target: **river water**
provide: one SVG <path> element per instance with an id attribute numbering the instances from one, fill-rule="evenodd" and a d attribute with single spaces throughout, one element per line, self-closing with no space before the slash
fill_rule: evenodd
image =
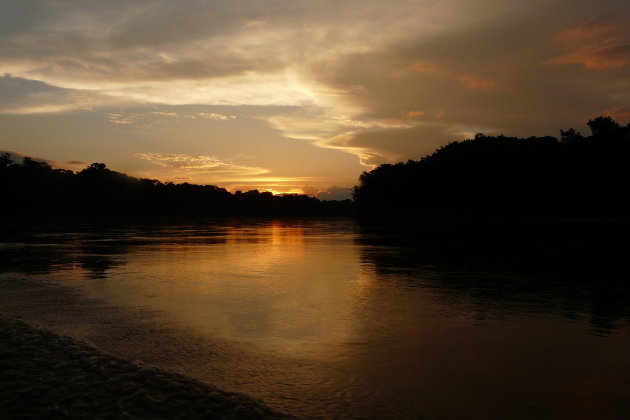
<path id="1" fill-rule="evenodd" d="M 423 242 L 403 235 L 362 227 L 349 220 L 231 220 L 227 221 L 172 225 L 78 226 L 61 231 L 32 229 L 4 236 L 0 245 L 0 310 L 62 333 L 89 341 L 105 351 L 181 372 L 229 391 L 242 392 L 264 400 L 271 407 L 307 418 L 448 418 L 624 418 L 630 408 L 630 324 L 627 273 L 570 261 L 563 252 L 558 264 L 539 263 L 554 249 L 546 246 L 476 249 L 475 243 Z"/>

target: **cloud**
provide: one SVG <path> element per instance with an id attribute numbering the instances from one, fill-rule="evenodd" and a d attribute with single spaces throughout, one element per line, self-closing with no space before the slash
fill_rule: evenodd
<path id="1" fill-rule="evenodd" d="M 40 81 L 5 74 L 4 76 L 0 76 L 0 113 L 17 115 L 70 113 L 82 111 L 87 112 L 94 112 L 98 109 L 110 107 L 115 103 L 118 107 L 131 105 L 128 103 L 122 103 L 118 100 L 98 92 L 59 87 Z M 103 114 L 108 118 L 108 114 Z"/>
<path id="2" fill-rule="evenodd" d="M 59 87 L 90 90 L 127 99 L 175 104 L 183 103 L 255 105 L 301 105 L 309 97 L 285 75 L 289 72 L 316 69 L 320 61 L 384 48 L 403 39 L 441 32 L 461 1 L 449 1 L 440 6 L 425 2 L 394 0 L 391 7 L 383 8 L 381 1 L 373 0 L 336 2 L 328 0 L 313 3 L 284 0 L 216 2 L 211 4 L 198 0 L 183 0 L 179 2 L 114 1 L 110 9 L 97 2 L 58 2 L 33 0 L 27 9 L 10 0 L 3 15 L 10 15 L 12 23 L 0 41 L 0 70 L 22 77 L 40 80 Z"/>
<path id="3" fill-rule="evenodd" d="M 197 156 L 182 154 L 148 153 L 136 153 L 134 157 L 149 161 L 159 166 L 173 168 L 179 171 L 210 173 L 216 174 L 218 173 L 242 176 L 250 176 L 266 174 L 270 171 L 264 168 L 245 166 L 223 161 L 214 156 Z"/>
<path id="4" fill-rule="evenodd" d="M 379 128 L 348 133 L 328 139 L 321 143 L 326 147 L 330 147 L 351 150 L 359 155 L 363 164 L 372 167 L 384 163 L 390 163 L 410 159 L 418 159 L 425 155 L 432 153 L 437 147 L 456 140 L 460 140 L 473 135 L 475 130 L 468 130 L 464 127 L 457 128 L 449 124 L 430 123 L 407 128 Z"/>
<path id="5" fill-rule="evenodd" d="M 0 114 L 91 112 L 111 122 L 122 133 L 132 129 L 205 122 L 222 131 L 236 115 L 225 107 L 249 107 L 251 119 L 263 120 L 280 135 L 357 156 L 365 166 L 420 157 L 440 145 L 478 131 L 522 136 L 556 134 L 559 128 L 582 124 L 601 110 L 615 110 L 621 116 L 628 107 L 630 50 L 630 11 L 623 0 L 603 0 L 596 3 L 561 0 L 504 1 L 498 0 L 442 0 L 391 0 L 385 8 L 381 0 L 360 0 L 301 2 L 286 0 L 234 0 L 226 3 L 189 0 L 156 2 L 151 0 L 95 2 L 34 0 L 28 2 L 7 0 L 0 5 L 0 74 L 7 74 L 0 85 Z M 201 147 L 174 155 L 144 154 L 144 159 L 173 171 L 208 171 L 217 174 L 255 173 L 267 165 L 244 166 L 205 156 Z M 200 106 L 195 112 L 183 112 L 186 106 Z"/>
<path id="6" fill-rule="evenodd" d="M 178 117 L 178 114 L 176 112 L 158 111 L 154 111 L 149 114 L 151 114 L 166 117 L 170 117 L 174 118 Z"/>
<path id="7" fill-rule="evenodd" d="M 223 121 L 238 118 L 234 115 L 225 115 L 220 113 L 212 112 L 198 112 L 193 114 L 189 113 L 180 113 L 169 111 L 154 111 L 149 114 L 163 117 L 172 118 L 198 119 L 196 118 L 218 121 Z"/>
<path id="8" fill-rule="evenodd" d="M 39 81 L 5 75 L 0 78 L 0 114 L 18 115 L 51 114 L 87 112 L 100 116 L 115 125 L 128 126 L 149 127 L 165 123 L 166 121 L 180 119 L 202 119 L 216 121 L 226 121 L 236 119 L 235 115 L 224 114 L 216 112 L 198 112 L 150 111 L 146 104 L 135 102 L 121 102 L 112 97 L 87 91 L 55 87 Z M 127 110 L 134 109 L 133 113 Z M 116 111 L 112 112 L 113 107 Z"/>
<path id="9" fill-rule="evenodd" d="M 200 118 L 213 120 L 217 121 L 224 120 L 235 119 L 236 117 L 232 115 L 225 115 L 217 113 L 211 113 L 201 112 L 189 117 L 194 118 Z"/>
<path id="10" fill-rule="evenodd" d="M 552 59 L 546 62 L 548 64 L 558 65 L 575 64 L 582 64 L 585 68 L 590 69 L 599 70 L 611 68 L 624 67 L 630 64 L 630 44 L 602 48 L 597 45 L 591 45 L 579 48 L 573 52 Z"/>
<path id="11" fill-rule="evenodd" d="M 610 109 L 603 110 L 599 113 L 603 116 L 609 116 L 621 123 L 630 121 L 630 107 L 616 107 L 618 108 Z"/>
<path id="12" fill-rule="evenodd" d="M 144 111 L 147 107 L 136 106 L 128 108 L 135 110 L 142 110 L 145 112 L 126 112 L 122 111 L 114 112 L 100 111 L 97 109 L 91 109 L 91 111 L 104 117 L 112 124 L 132 126 L 143 128 L 148 128 L 158 126 L 169 123 L 180 122 L 183 120 L 193 120 L 198 119 L 216 121 L 227 121 L 236 119 L 236 115 L 227 115 L 216 112 L 197 112 L 193 113 L 178 111 Z"/>
<path id="13" fill-rule="evenodd" d="M 616 27 L 615 25 L 598 23 L 591 23 L 583 24 L 561 31 L 557 36 L 557 40 L 570 41 L 582 41 L 586 39 L 590 39 L 597 38 L 615 31 Z"/>
<path id="14" fill-rule="evenodd" d="M 134 114 L 112 113 L 107 113 L 106 115 L 108 119 L 112 124 L 125 125 L 133 125 L 142 114 Z"/>
<path id="15" fill-rule="evenodd" d="M 265 104 L 295 104 L 291 97 L 302 101 L 299 89 L 293 89 L 290 80 L 283 77 L 288 69 L 305 60 L 305 53 L 311 56 L 331 56 L 349 49 L 364 48 L 378 38 L 367 40 L 361 27 L 370 26 L 379 29 L 379 23 L 367 18 L 373 11 L 376 4 L 352 1 L 334 5 L 337 19 L 330 19 L 331 1 L 313 3 L 284 1 L 252 1 L 216 2 L 211 5 L 204 1 L 186 0 L 179 2 L 117 2 L 108 10 L 98 5 L 76 2 L 53 2 L 40 0 L 31 5 L 35 19 L 28 8 L 5 6 L 13 21 L 28 23 L 24 28 L 14 24 L 0 42 L 0 70 L 23 77 L 41 80 L 59 87 L 96 90 L 128 99 L 171 103 L 185 93 L 191 94 L 189 103 L 220 104 L 262 104 L 262 97 L 270 98 Z M 403 16 L 393 10 L 382 13 L 397 18 Z M 338 24 L 341 17 L 351 24 L 347 26 Z M 212 88 L 202 93 L 204 84 L 210 84 Z M 301 23 L 307 17 L 308 25 Z"/>
<path id="16" fill-rule="evenodd" d="M 219 185 L 229 189 L 243 189 L 238 186 L 247 186 L 258 185 L 259 189 L 271 188 L 275 185 L 286 185 L 286 180 L 281 178 L 267 177 L 271 170 L 261 167 L 244 165 L 224 160 L 212 155 L 199 155 L 156 153 L 137 153 L 133 155 L 138 159 L 148 161 L 156 166 L 155 170 L 149 169 L 135 172 L 135 176 L 177 182 L 184 180 L 191 183 Z M 276 191 L 285 191 L 281 188 Z"/>
<path id="17" fill-rule="evenodd" d="M 335 186 L 332 186 L 327 189 L 323 191 L 317 193 L 316 197 L 321 200 L 341 200 L 350 199 L 352 196 L 352 188 L 348 188 Z"/>
<path id="18" fill-rule="evenodd" d="M 570 51 L 547 61 L 544 64 L 557 65 L 582 64 L 586 69 L 597 70 L 603 70 L 612 68 L 625 67 L 630 64 L 630 24 L 626 22 L 617 22 L 613 21 L 608 23 L 592 23 L 579 25 L 560 32 L 555 39 Z"/>
<path id="19" fill-rule="evenodd" d="M 301 190 L 304 194 L 312 196 L 316 196 L 317 193 L 321 190 L 317 187 L 310 185 L 303 185 L 301 188 Z"/>
<path id="20" fill-rule="evenodd" d="M 422 73 L 432 77 L 439 78 L 456 82 L 465 88 L 471 90 L 495 90 L 500 88 L 499 84 L 495 79 L 474 74 L 466 73 L 459 73 L 448 70 L 439 65 L 421 60 L 415 60 L 408 68 L 393 72 L 394 77 L 399 78 L 404 78 L 407 71 L 413 71 Z"/>
<path id="21" fill-rule="evenodd" d="M 0 113 L 11 114 L 48 113 L 71 111 L 76 111 L 77 107 L 72 102 L 74 98 L 72 95 L 73 91 L 55 87 L 39 81 L 30 80 L 12 77 L 8 75 L 0 76 Z"/>
<path id="22" fill-rule="evenodd" d="M 630 44 L 630 31 L 622 31 L 630 17 L 628 9 L 599 17 L 596 26 L 576 28 L 575 21 L 593 21 L 593 13 L 601 13 L 620 4 L 612 1 L 597 10 L 586 6 L 570 9 L 544 2 L 546 13 L 541 15 L 538 7 L 531 5 L 502 15 L 503 6 L 491 2 L 496 8 L 459 15 L 438 34 L 409 38 L 383 49 L 360 52 L 321 62 L 310 76 L 323 85 L 345 93 L 337 103 L 337 107 L 348 111 L 348 119 L 360 123 L 353 125 L 339 126 L 336 134 L 321 133 L 315 144 L 354 153 L 367 165 L 418 158 L 445 143 L 481 132 L 522 136 L 558 134 L 559 129 L 582 124 L 602 109 L 626 108 L 629 91 L 628 74 L 625 70 L 626 45 Z M 574 58 L 585 66 L 606 70 L 606 74 L 576 72 L 562 65 L 542 65 L 557 57 L 583 50 L 578 48 L 590 48 L 593 57 Z M 385 127 L 384 122 L 399 123 L 398 127 Z M 300 127 L 299 119 L 293 125 Z"/>
<path id="23" fill-rule="evenodd" d="M 410 111 L 406 113 L 406 116 L 409 118 L 413 118 L 421 116 L 422 116 L 426 113 L 424 111 L 420 111 L 416 110 L 417 111 Z"/>

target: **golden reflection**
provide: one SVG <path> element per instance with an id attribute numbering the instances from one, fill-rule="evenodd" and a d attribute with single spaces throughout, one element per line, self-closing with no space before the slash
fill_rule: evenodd
<path id="1" fill-rule="evenodd" d="M 370 283 L 360 271 L 356 246 L 351 235 L 336 237 L 325 232 L 314 222 L 286 221 L 238 224 L 225 230 L 224 241 L 209 241 L 205 243 L 167 242 L 151 246 L 139 246 L 132 250 L 125 266 L 112 269 L 107 282 L 88 284 L 88 291 L 96 296 L 105 296 L 119 304 L 148 307 L 165 312 L 175 319 L 202 332 L 227 339 L 259 344 L 281 352 L 328 358 L 335 356 L 340 344 L 356 340 L 358 320 L 356 314 L 363 301 L 364 290 Z"/>

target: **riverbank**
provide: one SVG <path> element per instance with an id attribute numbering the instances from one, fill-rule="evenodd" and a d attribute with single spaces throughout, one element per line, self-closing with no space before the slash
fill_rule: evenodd
<path id="1" fill-rule="evenodd" d="M 112 418 L 122 418 L 251 419 L 288 419 L 293 417 L 275 412 L 256 400 L 241 394 L 224 392 L 215 387 L 182 375 L 108 355 L 85 343 L 35 328 L 21 321 L 0 315 L 0 399 L 4 402 L 0 407 L 0 418 L 7 419 L 45 418 L 49 419 Z"/>

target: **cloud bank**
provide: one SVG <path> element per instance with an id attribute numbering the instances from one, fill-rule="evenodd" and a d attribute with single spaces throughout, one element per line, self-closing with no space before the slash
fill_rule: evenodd
<path id="1" fill-rule="evenodd" d="M 630 7 L 625 0 L 580 1 L 562 0 L 503 1 L 431 0 L 326 0 L 302 3 L 290 0 L 159 1 L 4 0 L 0 6 L 0 96 L 0 114 L 8 116 L 73 113 L 92 114 L 117 127 L 151 128 L 176 121 L 186 127 L 200 120 L 226 124 L 240 116 L 212 109 L 190 113 L 173 108 L 195 105 L 211 107 L 250 107 L 251 116 L 288 139 L 356 156 L 365 170 L 381 163 L 418 158 L 445 143 L 482 132 L 524 136 L 555 135 L 560 128 L 579 127 L 590 118 L 606 113 L 627 122 L 630 108 Z M 142 153 L 135 155 L 166 170 L 207 171 L 217 174 L 279 175 L 283 169 L 261 161 L 245 167 L 219 159 L 209 143 L 204 154 L 183 148 L 179 154 Z M 253 129 L 243 136 L 256 137 L 260 132 Z"/>

